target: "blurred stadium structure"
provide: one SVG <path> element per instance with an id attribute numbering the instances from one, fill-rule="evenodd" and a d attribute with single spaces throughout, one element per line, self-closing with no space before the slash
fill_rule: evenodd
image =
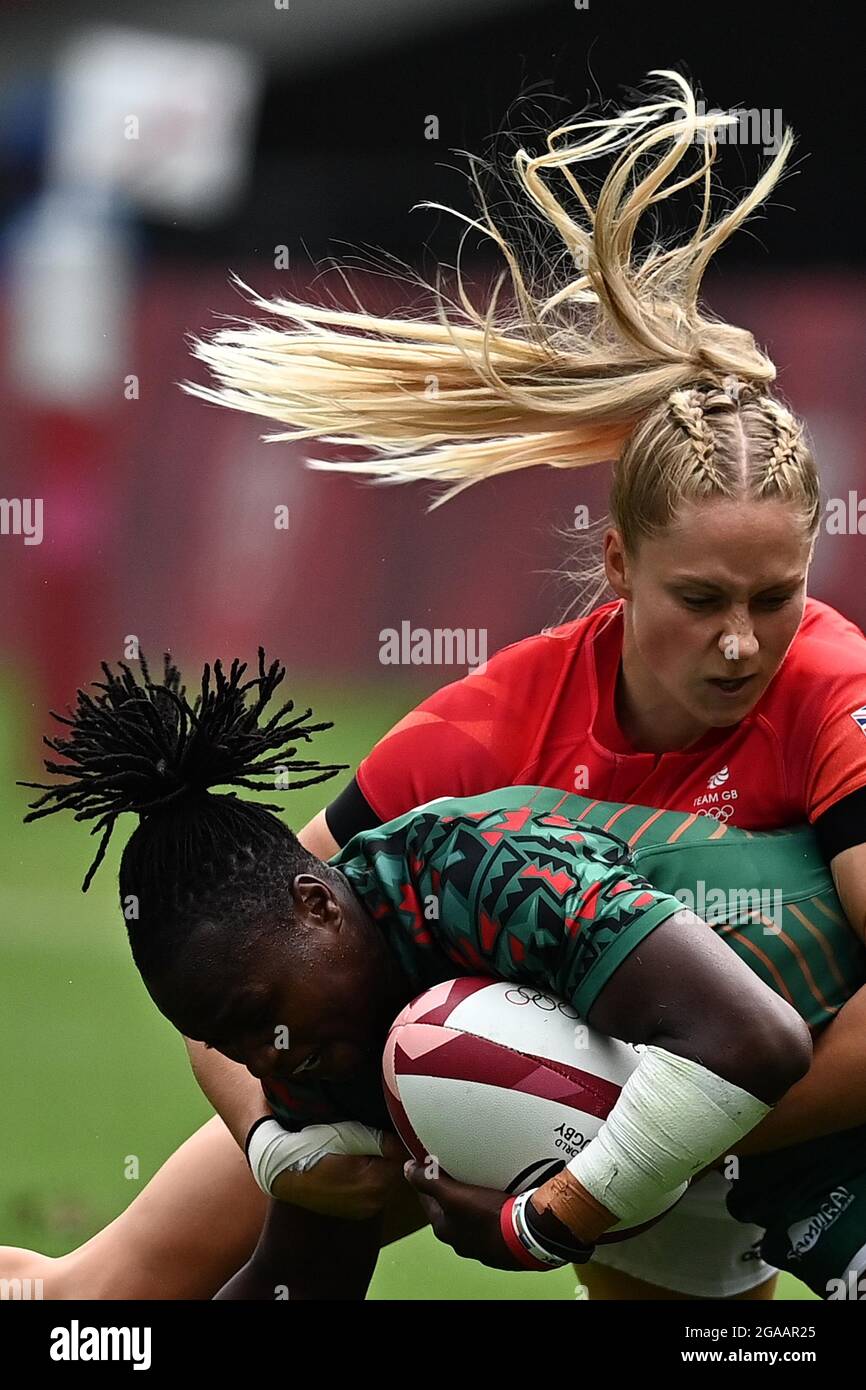
<path id="1" fill-rule="evenodd" d="M 298 448 L 259 444 L 260 425 L 184 398 L 175 384 L 193 371 L 184 337 L 245 306 L 226 281 L 232 268 L 262 292 L 315 297 L 334 278 L 316 281 L 318 261 L 370 240 L 420 263 L 424 249 L 453 260 L 458 225 L 409 208 L 425 195 L 468 209 L 469 191 L 452 148 L 482 148 L 520 89 L 541 76 L 569 79 L 558 89 L 579 107 L 597 86 L 610 97 L 658 61 L 677 61 L 669 42 L 648 44 L 637 6 L 616 48 L 595 9 L 499 0 L 352 3 L 348 0 L 191 3 L 173 5 L 70 3 L 58 11 L 43 4 L 3 6 L 9 42 L 4 45 L 2 356 L 3 497 L 44 499 L 42 543 L 0 535 L 0 660 L 14 658 L 39 685 L 39 700 L 66 701 L 75 685 L 134 633 L 145 648 L 200 656 L 249 650 L 259 641 L 326 675 L 380 676 L 378 632 L 406 620 L 430 627 L 487 628 L 489 651 L 559 618 L 568 595 L 545 573 L 566 559 L 569 547 L 554 535 L 584 502 L 594 518 L 604 514 L 606 471 L 517 477 L 471 492 L 429 516 L 425 491 L 383 489 L 302 470 Z M 780 364 L 780 386 L 812 428 L 829 496 L 845 497 L 864 478 L 864 280 L 842 241 L 846 188 L 838 185 L 838 217 L 823 207 L 824 238 L 803 239 L 844 131 L 829 139 L 826 78 L 809 95 L 793 85 L 803 61 L 792 58 L 785 91 L 765 73 L 745 83 L 746 62 L 715 88 L 717 54 L 693 41 L 687 61 L 711 99 L 765 100 L 799 131 L 803 156 L 781 202 L 736 249 L 741 259 L 711 281 L 712 307 L 751 328 Z M 863 542 L 849 533 L 820 545 L 813 588 L 863 623 L 866 597 L 853 583 Z M 406 289 L 357 269 L 353 286 L 374 307 L 394 302 Z M 503 60 L 455 88 L 485 51 Z M 462 673 L 453 668 L 418 673 L 430 688 Z M 440 117 L 440 139 L 424 139 L 429 112 Z M 289 507 L 289 530 L 274 528 L 274 507 Z M 753 149 L 736 153 L 743 162 L 763 158 Z"/>
<path id="2" fill-rule="evenodd" d="M 424 197 L 470 211 L 464 164 L 452 150 L 488 151 L 488 136 L 513 123 L 529 137 L 546 82 L 564 101 L 545 108 L 558 121 L 600 95 L 616 99 L 655 66 L 685 66 L 714 106 L 766 104 L 799 133 L 795 174 L 771 208 L 723 256 L 707 287 L 716 312 L 750 327 L 779 364 L 781 390 L 811 426 L 828 497 L 866 494 L 866 408 L 862 386 L 866 309 L 859 185 L 859 49 L 826 12 L 792 26 L 787 6 L 613 3 L 542 0 L 144 0 L 0 0 L 0 499 L 0 697 L 13 680 L 32 713 L 28 727 L 8 726 L 4 751 L 10 852 L 0 871 L 0 907 L 9 919 L 0 978 L 9 988 L 6 1057 L 19 1059 L 3 1086 L 18 1107 L 8 1191 L 23 1192 L 38 1154 L 37 1185 L 58 1182 L 45 1125 L 58 1124 L 55 1106 L 32 1106 L 33 1093 L 62 1097 L 93 1151 L 80 1146 L 80 1181 L 119 1209 L 131 1196 L 111 1165 L 154 1124 L 138 1102 L 157 1074 L 160 1125 L 169 1099 L 177 1118 L 147 1153 L 151 1171 L 204 1110 L 180 1055 L 167 1085 L 168 1027 L 142 998 L 112 916 L 110 870 L 84 906 L 74 894 L 83 842 L 54 835 L 45 874 L 41 844 L 24 840 L 18 821 L 26 799 L 10 783 L 33 772 L 48 705 L 60 707 L 135 635 L 151 655 L 169 647 L 182 662 L 253 654 L 259 642 L 290 664 L 293 694 L 304 701 L 306 675 L 350 711 L 329 756 L 347 762 L 369 746 L 375 710 L 381 732 L 396 718 L 397 680 L 427 691 L 465 673 L 460 667 L 405 668 L 393 677 L 379 664 L 379 631 L 401 625 L 487 630 L 489 652 L 558 619 L 570 596 L 549 574 L 569 556 L 566 531 L 579 504 L 603 516 L 608 472 L 534 472 L 475 489 L 429 515 L 426 489 L 386 489 L 302 469 L 303 448 L 260 444 L 261 422 L 207 407 L 181 394 L 176 382 L 198 373 L 184 340 L 246 307 L 227 282 L 230 268 L 262 293 L 301 297 L 341 292 L 338 277 L 318 274 L 321 260 L 378 245 L 429 272 L 434 257 L 453 263 L 460 227 L 448 217 L 409 210 Z M 864 625 L 863 536 L 852 530 L 820 541 L 812 590 Z M 360 269 L 352 272 L 354 289 L 375 310 L 406 299 L 405 287 Z M 14 533 L 11 499 L 43 500 L 40 544 Z M 494 269 L 482 244 L 464 262 L 481 284 Z M 731 152 L 733 175 L 764 157 L 751 149 Z M 0 1238 L 32 1238 L 23 1219 Z M 289 530 L 274 527 L 278 506 L 289 507 Z M 439 120 L 438 140 L 424 135 L 430 114 Z M 136 1054 L 127 1062 L 129 1029 L 136 1029 Z M 109 1213 L 95 1210 L 86 1235 Z M 121 1089 L 130 1109 L 114 1115 Z"/>

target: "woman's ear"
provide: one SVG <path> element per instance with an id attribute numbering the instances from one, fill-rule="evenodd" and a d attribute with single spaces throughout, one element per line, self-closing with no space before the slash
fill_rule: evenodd
<path id="1" fill-rule="evenodd" d="M 603 560 L 606 576 L 611 589 L 619 598 L 631 599 L 631 586 L 628 562 L 620 533 L 616 528 L 610 528 L 604 533 L 603 544 Z"/>
<path id="2" fill-rule="evenodd" d="M 309 924 L 317 924 L 333 930 L 339 930 L 343 917 L 342 907 L 330 884 L 323 878 L 311 873 L 300 873 L 295 876 L 292 885 L 292 890 L 295 912 Z"/>

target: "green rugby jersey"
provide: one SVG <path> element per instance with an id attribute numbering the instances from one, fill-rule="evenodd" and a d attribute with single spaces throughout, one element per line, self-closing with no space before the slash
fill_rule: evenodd
<path id="1" fill-rule="evenodd" d="M 796 1008 L 814 1030 L 825 1025 L 866 978 L 866 952 L 845 921 L 828 871 L 809 828 L 755 833 L 723 825 L 708 817 L 598 801 L 548 788 L 520 785 L 460 799 L 440 798 L 353 838 L 330 860 L 344 875 L 395 951 L 416 993 L 459 974 L 485 974 L 550 990 L 568 999 L 584 1017 L 618 965 L 653 928 L 686 905 L 707 921 L 766 983 Z M 376 1125 L 387 1124 L 378 1069 L 350 1084 L 269 1081 L 264 1090 L 275 1113 L 291 1129 L 323 1119 L 356 1119 Z"/>

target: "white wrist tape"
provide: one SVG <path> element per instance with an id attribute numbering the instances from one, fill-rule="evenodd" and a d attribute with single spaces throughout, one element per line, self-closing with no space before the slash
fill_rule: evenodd
<path id="1" fill-rule="evenodd" d="M 290 1132 L 275 1120 L 269 1120 L 257 1127 L 249 1142 L 248 1157 L 251 1170 L 258 1185 L 266 1195 L 271 1195 L 274 1180 L 284 1171 L 305 1172 L 328 1154 L 382 1156 L 383 1131 L 350 1121 L 309 1126 L 298 1132 Z"/>
<path id="2" fill-rule="evenodd" d="M 621 1220 L 640 1221 L 665 1193 L 689 1181 L 696 1173 L 734 1145 L 773 1108 L 695 1062 L 649 1045 L 597 1136 L 566 1167 L 592 1196 Z"/>
<path id="3" fill-rule="evenodd" d="M 519 1195 L 516 1199 L 511 1211 L 513 1230 L 526 1250 L 538 1261 L 553 1268 L 564 1266 L 568 1261 L 554 1254 L 539 1242 L 533 1234 L 525 1218 L 525 1208 L 536 1189 L 530 1189 Z"/>

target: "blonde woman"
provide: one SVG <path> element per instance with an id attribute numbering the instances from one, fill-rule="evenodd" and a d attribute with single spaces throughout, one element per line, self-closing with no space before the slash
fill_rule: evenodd
<path id="1" fill-rule="evenodd" d="M 611 522 L 604 536 L 603 577 L 617 598 L 581 618 L 507 647 L 480 670 L 434 694 L 375 746 L 346 790 L 298 836 L 307 849 L 326 859 L 357 832 L 440 795 L 465 796 L 529 782 L 595 797 L 694 813 L 732 807 L 732 823 L 748 831 L 812 822 L 850 922 L 862 936 L 866 919 L 866 739 L 857 717 L 866 699 L 866 638 L 839 613 L 805 596 L 820 511 L 819 482 L 803 426 L 771 389 L 776 369 L 746 329 L 712 320 L 698 303 L 702 277 L 714 253 L 776 187 L 792 147 L 790 131 L 755 185 L 719 217 L 713 215 L 714 130 L 737 118 L 699 114 L 691 86 L 675 72 L 661 72 L 659 93 L 645 104 L 552 131 L 541 157 L 519 151 L 513 164 L 519 190 L 560 242 L 546 287 L 526 283 L 517 249 L 500 233 L 484 202 L 470 225 L 488 236 L 504 257 L 512 295 L 506 303 L 500 284 L 482 313 L 471 304 L 459 278 L 456 303 L 439 294 L 436 318 L 393 320 L 306 305 L 257 301 L 275 320 L 221 331 L 196 349 L 217 380 L 194 394 L 289 425 L 275 439 L 323 437 L 373 450 L 371 462 L 322 465 L 402 481 L 421 478 L 447 483 L 446 497 L 485 477 L 541 463 L 566 468 L 613 460 Z M 193 1069 L 221 1116 L 192 1137 L 113 1226 L 59 1262 L 7 1253 L 3 1272 L 42 1274 L 48 1297 L 209 1297 L 247 1257 L 261 1226 L 265 1203 L 245 1169 L 239 1146 L 263 1107 L 260 1087 L 242 1068 L 189 1042 Z M 712 1174 L 652 1231 L 601 1253 L 585 1277 L 594 1298 L 771 1298 L 775 1272 L 756 1255 L 761 1232 L 727 1217 L 722 1175 Z M 750 1151 L 779 1147 L 866 1122 L 866 1072 L 861 1041 L 866 1009 L 857 994 L 825 1030 L 810 1070 L 747 1141 Z M 329 1156 L 295 1180 L 298 1261 L 324 1259 L 331 1211 L 387 1209 L 390 1237 L 418 1226 L 393 1163 Z M 677 241 L 636 249 L 641 222 L 675 192 L 697 189 L 694 230 Z M 583 175 L 598 159 L 611 162 L 595 197 Z M 405 1212 L 392 1214 L 398 1189 Z"/>

